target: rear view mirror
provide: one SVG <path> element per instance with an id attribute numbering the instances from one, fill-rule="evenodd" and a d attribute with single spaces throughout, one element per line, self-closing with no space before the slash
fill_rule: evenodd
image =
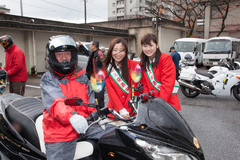
<path id="1" fill-rule="evenodd" d="M 189 54 L 186 54 L 184 58 L 187 60 L 191 60 L 192 58 L 193 57 Z"/>

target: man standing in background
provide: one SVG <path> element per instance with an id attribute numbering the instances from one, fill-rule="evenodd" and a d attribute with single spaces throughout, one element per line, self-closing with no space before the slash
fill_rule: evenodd
<path id="1" fill-rule="evenodd" d="M 26 65 L 25 56 L 23 52 L 20 48 L 15 45 L 12 37 L 8 35 L 4 35 L 0 37 L 0 42 L 3 47 L 5 50 L 6 54 L 5 61 L 5 65 L 4 69 L 6 72 L 10 82 L 9 91 L 11 93 L 15 93 L 24 96 L 25 90 L 26 81 L 28 80 Z"/>
<path id="2" fill-rule="evenodd" d="M 171 56 L 173 61 L 175 65 L 176 71 L 176 80 L 180 79 L 178 78 L 179 76 L 179 68 L 180 70 L 179 66 L 179 62 L 181 59 L 181 58 L 180 54 L 176 51 L 174 47 L 172 47 L 174 46 L 170 47 L 170 51 L 168 52 L 172 52 L 171 53 L 170 57 Z"/>
<path id="3" fill-rule="evenodd" d="M 95 40 L 93 40 L 90 45 L 90 50 L 92 51 L 87 50 L 81 43 L 82 42 L 78 41 L 79 45 L 79 46 L 85 55 L 89 56 L 88 62 L 86 68 L 86 72 L 89 79 L 94 74 L 98 74 L 96 73 L 100 70 L 102 70 L 103 64 L 102 60 L 104 59 L 104 55 L 100 49 L 99 48 L 99 42 Z M 98 104 L 101 106 L 99 107 L 103 107 L 105 106 L 104 101 L 104 89 L 98 93 L 95 93 L 95 97 L 98 101 Z"/>

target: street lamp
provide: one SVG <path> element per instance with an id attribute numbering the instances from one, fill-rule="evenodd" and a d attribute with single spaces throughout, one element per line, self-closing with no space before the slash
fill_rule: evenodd
<path id="1" fill-rule="evenodd" d="M 155 17 L 152 18 L 152 22 L 155 22 L 156 23 L 156 27 L 157 39 L 158 41 L 158 21 L 162 19 L 157 16 L 157 18 Z"/>
<path id="2" fill-rule="evenodd" d="M 152 17 L 152 22 L 156 24 L 156 33 L 157 35 L 156 36 L 158 40 L 158 21 L 162 19 L 158 17 L 160 16 L 157 15 L 157 17 Z M 151 14 L 150 13 L 148 10 L 144 12 L 147 14 Z"/>

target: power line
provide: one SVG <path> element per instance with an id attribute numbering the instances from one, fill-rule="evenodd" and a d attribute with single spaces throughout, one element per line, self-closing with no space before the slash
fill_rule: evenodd
<path id="1" fill-rule="evenodd" d="M 64 17 L 64 19 L 70 14 L 72 10 Z M 74 9 L 78 4 L 82 1 L 78 1 L 79 2 L 75 5 Z"/>
<path id="2" fill-rule="evenodd" d="M 83 12 L 78 10 L 77 10 L 64 6 L 54 3 L 46 1 L 47 0 L 40 0 L 46 2 L 47 3 L 61 7 L 66 9 L 70 9 L 70 10 L 78 12 Z M 95 15 L 88 13 L 88 15 L 91 15 L 97 17 L 104 18 L 106 17 L 102 17 L 98 15 Z"/>
<path id="3" fill-rule="evenodd" d="M 64 6 L 51 2 L 49 2 L 45 0 L 40 0 L 43 1 L 46 3 L 50 3 L 49 4 L 64 8 L 70 10 L 71 10 L 64 18 L 64 20 L 67 16 L 68 15 L 73 11 L 80 13 L 84 13 L 82 12 L 84 11 L 78 10 Z M 57 13 L 58 12 L 66 14 L 65 12 L 58 11 L 56 10 L 48 9 L 41 7 L 33 5 L 27 3 L 23 3 L 23 8 L 24 10 L 24 5 L 25 5 L 37 8 L 42 9 L 53 12 Z M 88 13 L 88 16 L 93 17 L 98 17 L 104 19 L 108 18 L 107 17 L 103 17 L 98 15 L 93 15 L 95 14 Z M 9 0 L 15 3 L 18 3 L 20 5 L 19 1 Z M 84 0 L 79 0 L 77 4 L 78 4 Z M 78 13 L 78 17 L 79 19 L 79 15 Z M 76 4 L 75 7 L 77 6 Z M 96 5 L 95 3 L 94 5 Z"/>

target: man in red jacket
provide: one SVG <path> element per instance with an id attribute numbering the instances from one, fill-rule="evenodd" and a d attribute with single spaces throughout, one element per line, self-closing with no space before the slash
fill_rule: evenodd
<path id="1" fill-rule="evenodd" d="M 15 93 L 24 96 L 25 90 L 26 81 L 28 80 L 27 73 L 25 58 L 25 56 L 22 50 L 14 44 L 12 43 L 14 42 L 12 37 L 8 35 L 2 35 L 4 36 L 0 37 L 0 42 L 3 47 L 5 50 L 6 54 L 5 61 L 5 65 L 4 69 L 7 73 L 7 75 L 9 79 L 10 85 L 9 89 L 10 93 Z"/>

